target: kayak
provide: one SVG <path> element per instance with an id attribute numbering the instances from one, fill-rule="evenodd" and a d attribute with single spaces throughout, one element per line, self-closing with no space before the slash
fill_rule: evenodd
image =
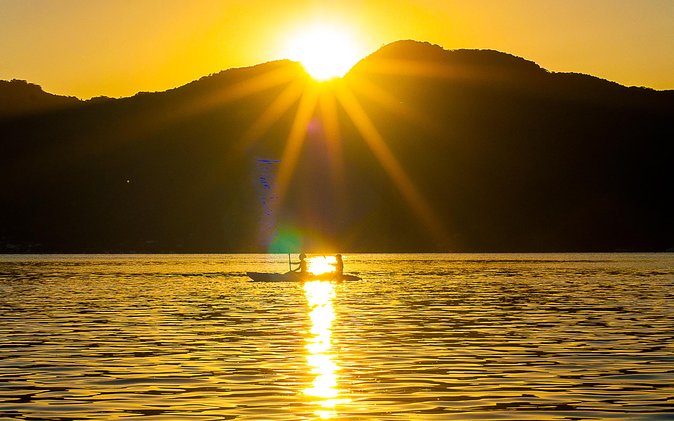
<path id="1" fill-rule="evenodd" d="M 339 277 L 333 273 L 327 273 L 319 275 L 307 274 L 302 274 L 298 272 L 278 273 L 247 272 L 246 274 L 255 282 L 299 282 L 319 280 L 331 281 L 335 281 L 339 282 L 344 281 L 354 281 L 361 280 L 361 278 L 355 275 L 344 274 Z"/>

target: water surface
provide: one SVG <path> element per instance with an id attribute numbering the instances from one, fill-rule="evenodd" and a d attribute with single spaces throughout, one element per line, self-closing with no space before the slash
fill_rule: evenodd
<path id="1" fill-rule="evenodd" d="M 591 419 L 674 420 L 674 258 L 673 254 L 389 255 L 345 255 L 345 271 L 363 276 L 363 282 L 342 283 L 249 283 L 245 271 L 287 271 L 287 256 L 241 255 L 58 256 L 0 256 L 0 419 L 175 419 L 300 420 L 304 419 L 441 420 L 492 419 L 570 420 Z"/>

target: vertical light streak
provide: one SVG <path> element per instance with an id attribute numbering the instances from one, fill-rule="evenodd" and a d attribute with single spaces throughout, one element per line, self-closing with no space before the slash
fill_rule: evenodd
<path id="1" fill-rule="evenodd" d="M 344 170 L 343 154 L 342 149 L 337 111 L 337 105 L 333 87 L 329 85 L 329 89 L 322 91 L 319 101 L 319 105 L 320 113 L 330 160 L 331 169 L 330 173 L 334 190 L 337 192 L 338 206 L 344 206 L 348 196 L 345 190 L 346 182 Z"/>
<path id="2" fill-rule="evenodd" d="M 310 281 L 305 283 L 304 288 L 305 294 L 310 311 L 311 328 L 308 337 L 306 338 L 307 362 L 311 372 L 315 376 L 311 386 L 304 390 L 304 394 L 314 399 L 313 402 L 319 406 L 315 414 L 322 418 L 331 418 L 337 415 L 335 408 L 338 404 L 350 402 L 348 399 L 339 399 L 338 379 L 337 372 L 339 368 L 335 362 L 331 344 L 332 324 L 335 318 L 335 314 L 332 302 L 335 296 L 334 286 L 330 282 L 322 281 Z"/>
<path id="3" fill-rule="evenodd" d="M 277 182 L 275 186 L 274 196 L 278 198 L 276 204 L 277 208 L 281 206 L 298 160 L 307 131 L 311 119 L 316 107 L 318 93 L 314 86 L 307 85 L 303 94 L 284 149 L 281 159 L 281 164 L 277 178 Z"/>

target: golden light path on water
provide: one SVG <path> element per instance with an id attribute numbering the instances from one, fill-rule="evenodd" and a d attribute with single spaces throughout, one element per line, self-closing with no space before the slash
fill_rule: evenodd
<path id="1" fill-rule="evenodd" d="M 336 258 L 333 256 L 315 256 L 316 257 L 307 258 L 308 267 L 307 270 L 310 274 L 319 275 L 331 272 L 335 272 L 335 268 Z"/>
<path id="2" fill-rule="evenodd" d="M 348 403 L 349 399 L 339 398 L 338 375 L 339 368 L 335 360 L 335 355 L 332 349 L 332 324 L 335 317 L 333 302 L 335 295 L 335 287 L 328 281 L 309 281 L 304 284 L 304 289 L 309 309 L 309 315 L 311 322 L 311 328 L 307 337 L 305 347 L 307 352 L 306 359 L 311 372 L 315 377 L 311 386 L 304 390 L 304 394 L 311 398 L 311 402 L 319 407 L 315 411 L 316 415 L 322 418 L 331 418 L 337 416 L 336 407 L 341 404 Z"/>

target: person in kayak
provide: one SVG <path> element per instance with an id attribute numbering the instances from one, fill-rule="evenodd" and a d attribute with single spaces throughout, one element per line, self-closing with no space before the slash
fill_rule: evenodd
<path id="1" fill-rule="evenodd" d="M 343 270 L 344 266 L 341 254 L 336 254 L 335 257 L 336 262 L 331 264 L 335 267 L 335 275 L 340 278 L 343 274 Z"/>
<path id="2" fill-rule="evenodd" d="M 298 272 L 302 274 L 306 274 L 307 273 L 308 265 L 306 260 L 306 254 L 302 253 L 299 256 L 299 262 L 293 263 L 291 264 L 295 265 L 299 265 L 298 266 L 297 268 L 292 270 L 294 272 Z"/>

